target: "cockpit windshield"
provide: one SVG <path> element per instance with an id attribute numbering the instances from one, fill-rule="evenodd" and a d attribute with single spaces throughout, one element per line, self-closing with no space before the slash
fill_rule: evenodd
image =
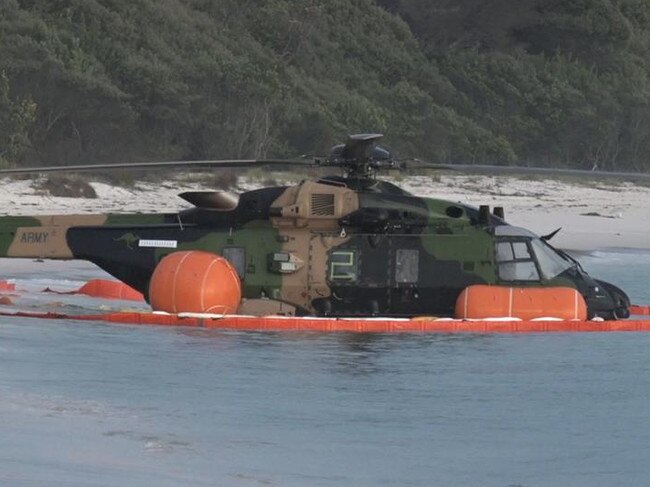
<path id="1" fill-rule="evenodd" d="M 575 266 L 573 262 L 564 258 L 559 254 L 549 245 L 541 239 L 537 238 L 530 241 L 530 242 L 542 274 L 544 278 L 551 279 L 557 276 L 563 272 Z"/>

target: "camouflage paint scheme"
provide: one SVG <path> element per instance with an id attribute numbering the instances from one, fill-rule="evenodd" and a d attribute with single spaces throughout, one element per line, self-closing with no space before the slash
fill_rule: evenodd
<path id="1" fill-rule="evenodd" d="M 501 284 L 497 271 L 494 228 L 507 223 L 491 214 L 487 222 L 480 222 L 478 209 L 447 201 L 415 197 L 389 183 L 372 179 L 332 177 L 318 180 L 307 180 L 295 186 L 267 188 L 242 193 L 236 208 L 196 207 L 174 214 L 128 214 L 0 217 L 0 256 L 88 260 L 146 295 L 151 274 L 162 257 L 174 251 L 200 249 L 223 255 L 231 259 L 242 279 L 244 301 L 240 312 L 266 314 L 270 313 L 363 316 L 452 315 L 457 296 L 468 285 L 480 283 Z M 562 277 L 513 284 L 518 285 L 562 285 L 577 288 L 587 297 L 594 280 L 562 273 Z M 613 302 L 589 303 L 590 307 L 613 307 Z"/>

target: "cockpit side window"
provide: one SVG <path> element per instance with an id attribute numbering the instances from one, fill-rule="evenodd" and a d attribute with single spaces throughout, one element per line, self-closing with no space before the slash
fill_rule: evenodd
<path id="1" fill-rule="evenodd" d="M 512 242 L 512 247 L 515 259 L 533 259 L 527 245 L 526 242 Z"/>
<path id="2" fill-rule="evenodd" d="M 520 240 L 506 240 L 497 242 L 496 249 L 496 256 L 499 278 L 503 281 L 539 281 L 540 277 L 539 272 L 532 253 L 527 242 Z"/>
<path id="3" fill-rule="evenodd" d="M 500 262 L 506 261 L 510 261 L 514 260 L 514 255 L 511 242 L 497 242 L 497 261 Z"/>

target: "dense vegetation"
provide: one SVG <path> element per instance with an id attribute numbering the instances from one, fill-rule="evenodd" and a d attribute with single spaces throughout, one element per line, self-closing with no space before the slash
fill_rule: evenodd
<path id="1" fill-rule="evenodd" d="M 244 0 L 0 0 L 0 164 L 89 162 L 186 158 L 285 156 L 307 153 L 324 153 L 332 143 L 353 132 L 376 131 L 387 134 L 387 142 L 402 155 L 448 162 L 544 165 L 647 170 L 646 154 L 650 154 L 650 2 L 641 0 Z"/>

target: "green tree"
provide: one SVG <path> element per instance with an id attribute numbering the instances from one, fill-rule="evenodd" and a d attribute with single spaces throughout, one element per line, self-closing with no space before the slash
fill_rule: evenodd
<path id="1" fill-rule="evenodd" d="M 30 129 L 35 119 L 36 109 L 36 105 L 30 100 L 15 100 L 10 96 L 9 81 L 5 71 L 0 71 L 0 165 L 5 166 L 20 161 L 25 152 L 30 149 L 31 145 L 30 136 Z"/>

